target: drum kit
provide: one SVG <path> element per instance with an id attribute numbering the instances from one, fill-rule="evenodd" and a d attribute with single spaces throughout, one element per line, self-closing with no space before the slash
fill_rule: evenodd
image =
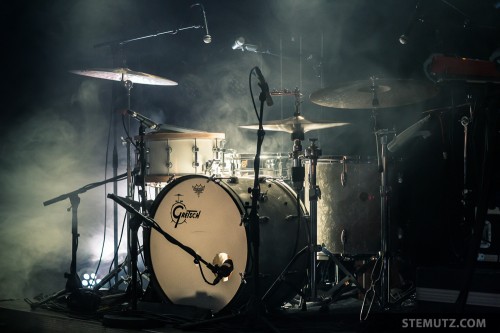
<path id="1" fill-rule="evenodd" d="M 259 181 L 261 190 L 258 200 L 260 234 L 259 241 L 263 255 L 259 261 L 250 252 L 248 228 L 244 222 L 250 208 L 255 154 L 240 153 L 225 147 L 225 134 L 184 129 L 169 125 L 152 124 L 149 119 L 136 113 L 134 118 L 140 122 L 139 134 L 136 138 L 136 171 L 142 191 L 141 201 L 146 201 L 144 186 L 160 188 L 150 206 L 142 205 L 142 214 L 151 224 L 142 221 L 145 258 L 153 289 L 168 302 L 206 308 L 218 313 L 240 307 L 249 300 L 251 291 L 248 283 L 257 261 L 260 267 L 260 285 L 265 291 L 263 299 L 268 307 L 279 306 L 300 294 L 302 300 L 317 299 L 317 261 L 331 258 L 341 266 L 338 256 L 372 255 L 379 257 L 386 267 L 381 270 L 381 303 L 388 301 L 386 290 L 388 285 L 388 216 L 389 194 L 387 148 L 389 134 L 397 138 L 393 130 L 375 129 L 379 155 L 373 158 L 346 156 L 322 156 L 315 138 L 310 140 L 310 146 L 303 150 L 302 142 L 309 131 L 348 126 L 346 122 L 308 121 L 300 112 L 302 94 L 296 90 L 271 91 L 271 95 L 295 97 L 295 112 L 291 118 L 238 126 L 244 129 L 271 131 L 290 133 L 293 144 L 291 152 L 266 152 L 260 155 Z M 432 85 L 410 80 L 384 80 L 373 77 L 367 80 L 322 89 L 310 94 L 310 102 L 329 108 L 379 110 L 421 102 L 438 93 Z M 85 76 L 123 82 L 129 93 L 133 83 L 170 86 L 178 83 L 164 78 L 124 68 L 77 70 L 71 73 Z M 203 272 L 202 263 L 214 273 L 214 282 Z M 156 129 L 147 134 L 146 127 Z M 107 196 L 119 203 L 116 196 Z M 194 247 L 186 252 L 187 245 Z"/>

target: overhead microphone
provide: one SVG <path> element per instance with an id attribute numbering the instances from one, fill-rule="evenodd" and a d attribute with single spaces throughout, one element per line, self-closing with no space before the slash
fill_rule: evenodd
<path id="1" fill-rule="evenodd" d="M 259 80 L 259 85 L 263 91 L 266 95 L 266 102 L 268 106 L 272 106 L 273 105 L 273 101 L 271 95 L 269 91 L 269 87 L 262 74 L 259 67 L 256 66 L 255 69 L 256 72 Z"/>
<path id="2" fill-rule="evenodd" d="M 209 34 L 207 22 L 206 15 L 204 7 L 201 3 L 196 3 L 190 6 L 190 8 L 193 8 L 195 6 L 200 6 L 202 11 L 204 23 L 205 32 L 205 36 L 203 38 L 204 43 L 208 44 L 211 43 L 212 39 L 211 35 Z"/>
<path id="3" fill-rule="evenodd" d="M 122 112 L 123 114 L 127 114 L 141 122 L 147 127 L 155 130 L 160 128 L 160 125 L 156 123 L 150 119 L 141 114 L 129 109 L 127 109 Z"/>
<path id="4" fill-rule="evenodd" d="M 240 49 L 243 51 L 243 47 L 245 43 L 245 38 L 243 37 L 238 37 L 235 41 L 232 47 L 233 50 Z"/>
<path id="5" fill-rule="evenodd" d="M 234 50 L 239 50 L 244 51 L 255 52 L 255 53 L 259 52 L 258 47 L 257 45 L 251 44 L 246 44 L 245 42 L 245 38 L 243 37 L 238 37 L 235 41 L 231 48 Z"/>
<path id="6" fill-rule="evenodd" d="M 399 38 L 399 42 L 404 45 L 406 45 L 407 44 L 409 40 L 409 36 L 414 27 L 417 22 L 423 22 L 423 19 L 420 14 L 421 6 L 421 0 L 418 0 L 416 4 L 412 15 L 409 20 L 406 28 L 402 35 Z"/>

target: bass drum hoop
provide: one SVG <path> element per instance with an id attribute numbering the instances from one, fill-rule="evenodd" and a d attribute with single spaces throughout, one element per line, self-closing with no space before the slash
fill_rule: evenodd
<path id="1" fill-rule="evenodd" d="M 156 273 L 150 250 L 151 234 L 151 230 L 145 228 L 143 237 L 144 239 L 144 245 L 145 261 L 151 276 L 150 281 L 155 291 L 160 293 L 160 297 L 173 304 L 190 305 L 199 306 L 199 304 L 185 304 L 179 303 L 169 297 L 168 292 L 161 284 Z M 290 297 L 290 290 L 302 287 L 305 279 L 305 273 L 306 261 L 298 259 L 291 268 L 293 272 L 291 278 L 292 283 L 302 284 L 294 287 L 287 286 L 287 290 L 279 290 L 271 295 L 268 305 L 273 306 L 280 302 L 283 303 L 286 297 Z M 222 306 L 207 308 L 215 312 L 225 312 L 236 308 L 245 304 L 243 302 L 248 301 L 250 289 L 245 283 L 239 283 L 238 287 L 235 291 Z M 203 182 L 214 181 L 210 178 L 202 175 L 186 175 L 175 179 L 164 188 L 160 192 L 153 203 L 150 210 L 151 216 L 154 218 L 160 205 L 163 201 L 167 194 L 179 184 L 190 179 L 199 179 Z M 251 272 L 252 264 L 250 242 L 247 235 L 250 234 L 246 227 L 242 227 L 244 238 L 244 244 L 245 261 L 243 269 L 239 272 L 235 261 L 235 268 L 232 273 L 232 279 L 241 279 L 240 273 Z M 237 209 L 241 215 L 240 218 L 244 216 L 245 208 L 242 199 L 229 184 L 217 179 L 216 184 L 221 187 L 224 192 L 228 194 Z M 291 199 L 294 194 L 293 190 L 284 182 L 277 180 L 268 180 L 266 181 L 277 186 Z M 208 270 L 204 264 L 200 263 L 205 275 L 210 283 L 213 278 L 213 274 Z M 305 237 L 302 233 L 300 237 L 296 239 L 299 246 L 307 244 L 306 240 L 301 238 Z M 269 283 L 261 283 L 261 295 L 271 284 Z M 302 202 L 300 202 L 300 208 L 302 216 L 305 214 L 306 210 Z M 280 274 L 287 262 L 279 262 L 284 265 L 279 267 Z M 302 229 L 306 227 L 304 223 L 305 219 L 302 219 L 300 227 Z M 208 262 L 212 262 L 212 257 L 202 258 Z M 277 244 L 267 244 L 268 248 L 273 248 Z M 283 220 L 288 220 L 290 216 L 283 216 Z M 261 240 L 260 248 L 262 253 L 263 245 Z M 234 178 L 239 182 L 243 178 Z M 296 202 L 294 202 L 294 209 L 297 209 Z M 252 284 L 252 277 L 247 283 Z M 261 271 L 262 269 L 262 255 L 261 256 Z M 261 239 L 263 235 L 261 226 Z M 278 273 L 273 279 L 278 277 Z M 187 247 L 191 244 L 185 244 Z M 287 260 L 292 258 L 291 255 Z"/>

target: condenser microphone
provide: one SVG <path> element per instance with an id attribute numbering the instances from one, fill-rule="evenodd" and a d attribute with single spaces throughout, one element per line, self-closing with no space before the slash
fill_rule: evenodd
<path id="1" fill-rule="evenodd" d="M 418 22 L 422 22 L 423 20 L 420 14 L 421 5 L 421 1 L 417 1 L 415 8 L 412 15 L 409 20 L 406 28 L 402 35 L 399 38 L 399 42 L 404 45 L 406 45 L 407 44 L 409 40 L 409 36 L 414 28 L 415 24 Z"/>
<path id="2" fill-rule="evenodd" d="M 232 47 L 233 50 L 239 49 L 243 51 L 243 47 L 245 43 L 245 38 L 243 37 L 238 37 L 235 41 Z"/>
<path id="3" fill-rule="evenodd" d="M 203 38 L 204 43 L 208 44 L 211 43 L 212 39 L 211 35 L 209 33 L 207 22 L 206 15 L 204 7 L 201 3 L 196 3 L 192 5 L 191 6 L 192 9 L 195 6 L 200 6 L 202 11 L 204 23 L 205 32 L 205 36 Z"/>
<path id="4" fill-rule="evenodd" d="M 272 106 L 273 105 L 273 101 L 270 93 L 268 85 L 263 76 L 261 72 L 259 67 L 256 66 L 255 69 L 256 72 L 259 80 L 259 85 L 263 91 L 266 95 L 266 102 L 268 106 Z"/>
<path id="5" fill-rule="evenodd" d="M 215 279 L 213 283 L 214 285 L 218 283 L 224 278 L 229 277 L 234 268 L 233 261 L 230 259 L 226 259 L 221 266 L 217 268 L 216 278 Z"/>
<path id="6" fill-rule="evenodd" d="M 145 126 L 151 129 L 155 129 L 153 130 L 159 129 L 160 126 L 156 123 L 150 119 L 141 114 L 129 109 L 127 109 L 123 111 L 123 114 L 127 114 L 143 123 Z"/>

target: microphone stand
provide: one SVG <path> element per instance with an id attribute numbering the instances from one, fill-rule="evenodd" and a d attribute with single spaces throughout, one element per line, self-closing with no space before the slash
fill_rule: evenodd
<path id="1" fill-rule="evenodd" d="M 145 39 L 156 37 L 158 37 L 162 35 L 169 34 L 174 35 L 181 31 L 187 30 L 190 29 L 198 29 L 204 27 L 200 25 L 192 25 L 194 26 L 185 27 L 167 31 L 161 32 L 154 34 L 146 35 L 124 40 L 119 40 L 108 42 L 99 43 L 94 45 L 94 48 L 97 48 L 107 46 L 113 46 L 118 45 L 122 46 L 131 42 L 133 42 Z"/>
<path id="2" fill-rule="evenodd" d="M 39 307 L 46 303 L 66 294 L 76 295 L 82 287 L 81 281 L 77 274 L 76 267 L 77 269 L 77 259 L 78 237 L 79 237 L 78 230 L 78 207 L 80 203 L 80 199 L 79 194 L 86 192 L 86 191 L 110 182 L 115 182 L 124 179 L 127 173 L 99 182 L 88 184 L 76 190 L 43 202 L 44 207 L 69 198 L 71 206 L 67 209 L 72 211 L 72 257 L 70 267 L 70 272 L 63 275 L 68 279 L 64 289 L 54 294 L 39 302 L 32 302 L 27 299 L 24 300 L 29 303 L 32 309 Z"/>
<path id="3" fill-rule="evenodd" d="M 254 286 L 253 292 L 250 296 L 250 300 L 247 304 L 246 312 L 248 316 L 246 323 L 254 327 L 262 323 L 269 329 L 274 332 L 279 332 L 271 323 L 262 316 L 263 304 L 263 299 L 260 295 L 260 273 L 259 269 L 260 261 L 259 253 L 260 243 L 260 220 L 258 212 L 258 203 L 261 196 L 259 176 L 261 147 L 264 139 L 265 133 L 263 126 L 263 110 L 269 91 L 267 84 L 260 84 L 261 92 L 259 96 L 260 106 L 260 112 L 258 117 L 259 123 L 259 128 L 257 132 L 257 141 L 256 154 L 254 160 L 254 181 L 253 188 L 249 190 L 252 200 L 251 206 L 245 205 L 246 210 L 250 209 L 250 213 L 246 212 L 243 221 L 248 228 L 249 240 L 253 260 L 252 275 Z M 225 319 L 237 317 L 240 313 L 200 322 L 180 325 L 180 328 L 193 329 L 194 327 L 204 323 L 214 323 Z"/>
<path id="4" fill-rule="evenodd" d="M 251 191 L 251 200 L 252 198 L 251 208 L 249 216 L 249 232 L 250 244 L 253 251 L 253 273 L 254 287 L 253 300 L 250 301 L 250 311 L 252 315 L 259 317 L 261 304 L 260 299 L 260 289 L 259 274 L 260 260 L 259 256 L 260 240 L 260 231 L 258 209 L 258 202 L 261 194 L 260 189 L 259 177 L 260 167 L 260 160 L 261 148 L 265 134 L 262 124 L 264 103 L 266 100 L 266 89 L 263 85 L 259 98 L 260 102 L 259 127 L 257 134 L 257 141 L 256 154 L 254 160 L 254 181 L 253 188 Z"/>
<path id="5" fill-rule="evenodd" d="M 213 283 L 216 284 L 223 277 L 228 276 L 228 271 L 225 275 L 222 269 L 217 265 L 213 265 L 206 261 L 191 248 L 183 244 L 166 232 L 152 219 L 142 214 L 128 203 L 123 198 L 119 197 L 112 193 L 108 193 L 108 197 L 127 210 L 131 217 L 129 226 L 131 235 L 131 247 L 130 252 L 131 270 L 130 309 L 132 314 L 137 310 L 138 296 L 139 293 L 137 288 L 138 284 L 137 278 L 138 274 L 137 259 L 138 261 L 138 250 L 137 246 L 138 240 L 138 229 L 143 223 L 145 227 L 152 228 L 161 234 L 166 240 L 182 249 L 194 258 L 195 263 L 202 263 L 212 272 L 217 276 Z M 120 317 L 112 316 L 105 316 L 104 325 L 115 326 L 121 321 Z M 144 325 L 150 327 L 151 324 L 160 324 L 160 322 L 147 322 L 144 317 Z M 128 324 L 130 321 L 130 317 L 126 317 L 123 321 L 123 324 Z"/>
<path id="6" fill-rule="evenodd" d="M 119 50 L 121 54 L 123 46 L 129 43 L 160 36 L 168 34 L 174 35 L 181 31 L 192 29 L 198 29 L 204 27 L 201 25 L 191 25 L 193 26 L 183 27 L 175 29 L 132 38 L 110 41 L 94 44 L 94 48 L 110 47 L 113 57 L 113 62 L 115 62 L 116 54 Z M 127 181 L 127 197 L 131 200 L 133 196 L 132 192 L 131 179 L 130 152 L 130 143 L 127 137 L 126 144 L 127 172 L 128 176 Z M 117 176 L 118 163 L 117 134 L 117 125 L 115 119 L 115 127 L 113 149 L 113 177 Z M 114 223 L 114 242 L 115 252 L 118 253 L 118 219 L 117 206 L 115 202 L 113 209 Z M 128 108 L 129 110 L 131 108 L 130 101 L 130 93 L 133 83 L 130 81 L 122 81 L 127 92 Z M 116 256 L 113 263 L 115 270 L 119 270 L 118 259 Z M 118 188 L 115 181 L 114 188 L 114 193 L 118 195 Z M 126 260 L 125 266 L 130 269 L 130 264 L 129 260 Z M 117 275 L 115 278 L 115 284 L 119 283 Z M 130 128 L 130 120 L 127 126 L 127 133 Z M 127 225 L 129 222 L 130 217 L 127 215 Z M 129 255 L 129 251 L 127 248 L 127 258 Z M 127 242 L 130 243 L 129 237 L 127 237 Z M 113 90 L 112 95 L 116 92 Z"/>

